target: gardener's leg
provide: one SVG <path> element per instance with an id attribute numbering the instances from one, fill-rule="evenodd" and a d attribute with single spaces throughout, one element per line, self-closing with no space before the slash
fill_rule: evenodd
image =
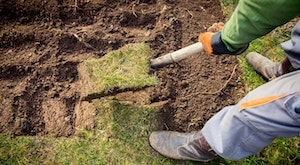
<path id="1" fill-rule="evenodd" d="M 300 20 L 295 26 L 292 31 L 291 34 L 291 39 L 281 44 L 283 49 L 285 52 L 287 56 L 282 62 L 278 63 L 276 63 L 261 55 L 255 52 L 253 52 L 249 53 L 246 57 L 247 61 L 252 65 L 254 69 L 264 77 L 270 80 L 275 78 L 292 71 L 295 70 L 299 70 L 300 68 L 300 47 L 299 49 L 300 41 Z"/>
<path id="2" fill-rule="evenodd" d="M 216 158 L 215 153 L 227 159 L 237 160 L 256 153 L 260 151 L 277 137 L 291 137 L 300 134 L 300 71 L 295 71 L 282 76 L 261 86 L 248 94 L 236 105 L 226 107 L 209 120 L 201 131 L 197 131 L 190 133 L 181 133 L 170 131 L 158 131 L 151 134 L 149 139 L 152 147 L 163 155 L 175 159 L 206 161 Z"/>
<path id="3" fill-rule="evenodd" d="M 237 160 L 254 154 L 260 151 L 278 137 L 291 137 L 299 135 L 300 131 L 300 71 L 295 71 L 282 76 L 267 83 L 254 90 L 247 95 L 237 104 L 233 106 L 226 107 L 207 122 L 201 131 L 208 143 L 216 153 L 222 157 L 233 160 Z"/>

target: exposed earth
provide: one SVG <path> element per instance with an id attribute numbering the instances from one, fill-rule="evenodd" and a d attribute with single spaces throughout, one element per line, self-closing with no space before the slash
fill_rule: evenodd
<path id="1" fill-rule="evenodd" d="M 54 1 L 32 0 L 0 0 L 0 129 L 1 133 L 10 132 L 16 135 L 30 135 L 69 136 L 74 134 L 77 128 L 90 129 L 94 127 L 93 119 L 94 113 L 89 102 L 80 100 L 82 84 L 79 77 L 78 66 L 82 61 L 91 58 L 100 58 L 109 52 L 131 43 L 147 42 L 153 51 L 153 58 L 160 56 L 196 42 L 200 32 L 204 32 L 211 24 L 224 20 L 219 1 L 209 0 L 196 1 L 192 0 L 134 0 L 58 0 Z M 145 89 L 141 92 L 150 95 L 147 104 L 161 103 L 158 129 L 185 131 L 200 129 L 208 119 L 225 106 L 236 103 L 243 93 L 243 82 L 239 78 L 240 70 L 237 66 L 238 61 L 235 56 L 209 56 L 202 52 L 179 62 L 154 71 L 160 81 L 158 86 Z M 137 100 L 142 96 L 133 92 L 122 93 L 126 98 Z"/>

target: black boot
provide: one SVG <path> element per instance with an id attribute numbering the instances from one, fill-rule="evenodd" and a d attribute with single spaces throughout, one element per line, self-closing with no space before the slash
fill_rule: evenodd
<path id="1" fill-rule="evenodd" d="M 155 132 L 151 133 L 150 138 L 149 136 L 150 145 L 157 151 L 161 154 L 167 157 L 175 159 L 188 160 L 199 161 L 206 162 L 216 158 L 217 156 L 216 154 L 211 148 L 200 131 L 196 132 L 188 133 L 182 133 L 171 131 L 157 131 L 159 132 Z"/>
<path id="2" fill-rule="evenodd" d="M 290 61 L 286 57 L 281 63 L 277 63 L 273 62 L 267 58 L 255 52 L 252 52 L 246 55 L 246 57 L 247 61 L 251 64 L 253 68 L 265 78 L 269 80 L 271 80 L 282 75 L 291 71 L 292 67 Z"/>

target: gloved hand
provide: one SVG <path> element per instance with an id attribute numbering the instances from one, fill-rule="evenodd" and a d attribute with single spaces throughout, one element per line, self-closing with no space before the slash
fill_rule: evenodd
<path id="1" fill-rule="evenodd" d="M 245 47 L 243 47 L 233 52 L 228 50 L 226 46 L 221 37 L 221 31 L 224 25 L 223 21 L 218 23 L 214 23 L 211 27 L 208 28 L 208 32 L 200 33 L 198 40 L 202 43 L 205 51 L 210 55 L 214 54 L 217 55 L 225 54 L 236 55 L 240 54 L 245 51 L 248 47 L 248 45 Z"/>
<path id="2" fill-rule="evenodd" d="M 221 31 L 224 25 L 223 21 L 218 23 L 214 23 L 211 27 L 208 28 L 207 32 L 203 33 L 200 34 L 198 40 L 199 38 L 199 40 L 203 45 L 204 49 L 209 55 L 213 54 L 213 49 L 211 43 L 212 38 L 216 33 Z"/>

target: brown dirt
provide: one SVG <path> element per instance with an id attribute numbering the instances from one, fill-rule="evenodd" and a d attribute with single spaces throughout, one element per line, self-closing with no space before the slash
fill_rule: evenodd
<path id="1" fill-rule="evenodd" d="M 221 12 L 219 1 L 210 0 L 200 1 L 187 0 L 183 1 L 165 0 L 138 0 L 134 1 L 124 0 L 64 0 L 50 1 L 34 0 L 30 1 L 18 0 L 0 0 L 0 121 L 0 133 L 10 132 L 16 135 L 36 135 L 69 136 L 74 134 L 77 128 L 89 129 L 94 127 L 93 119 L 94 113 L 91 104 L 80 100 L 82 86 L 78 72 L 78 65 L 84 60 L 91 58 L 99 58 L 108 52 L 119 48 L 128 43 L 136 43 L 144 41 L 149 44 L 153 51 L 153 58 L 157 57 L 196 42 L 198 33 L 205 31 L 212 23 L 225 20 Z M 203 53 L 188 58 L 176 64 L 172 64 L 156 71 L 159 81 L 158 87 L 147 89 L 138 94 L 134 91 L 123 94 L 132 100 L 138 100 L 142 97 L 142 102 L 149 104 L 162 104 L 159 117 L 158 129 L 163 129 L 187 131 L 201 128 L 207 120 L 224 106 L 235 103 L 241 95 L 243 83 L 238 78 L 240 70 L 236 68 L 236 73 L 230 78 L 237 61 L 235 56 L 210 56 Z M 150 96 L 147 101 L 143 96 L 146 92 Z"/>

